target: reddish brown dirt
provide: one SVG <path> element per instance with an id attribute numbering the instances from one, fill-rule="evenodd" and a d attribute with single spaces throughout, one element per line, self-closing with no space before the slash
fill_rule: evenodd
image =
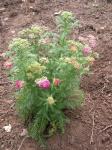
<path id="1" fill-rule="evenodd" d="M 20 0 L 0 0 L 0 48 L 3 52 L 7 50 L 9 41 L 14 37 L 19 30 L 32 24 L 40 24 L 49 26 L 49 27 L 54 29 L 55 25 L 53 17 L 54 12 L 61 10 L 68 10 L 73 12 L 80 21 L 81 25 L 78 30 L 74 31 L 73 36 L 76 37 L 79 35 L 85 35 L 92 34 L 96 36 L 97 40 L 97 46 L 95 50 L 100 54 L 100 58 L 96 61 L 92 67 L 92 72 L 89 76 L 84 76 L 82 80 L 81 86 L 86 93 L 86 98 L 84 104 L 80 110 L 72 112 L 71 111 L 67 113 L 71 119 L 70 124 L 66 126 L 65 134 L 61 135 L 61 134 L 54 135 L 54 136 L 47 140 L 48 144 L 48 150 L 112 150 L 112 4 L 101 0 L 94 2 L 90 0 L 54 0 L 30 0 L 27 6 Z M 15 101 L 13 97 L 13 92 L 14 90 L 13 85 L 10 84 L 8 80 L 5 72 L 3 69 L 3 61 L 4 60 L 0 59 L 0 150 L 18 150 L 19 146 L 21 142 L 24 137 L 21 137 L 21 133 L 23 128 L 24 128 L 23 124 L 19 119 L 15 110 Z M 24 142 L 20 150 L 41 150 L 37 142 L 29 138 L 27 138 Z M 3 129 L 3 126 L 10 124 L 12 125 L 12 130 L 10 133 L 6 133 Z"/>

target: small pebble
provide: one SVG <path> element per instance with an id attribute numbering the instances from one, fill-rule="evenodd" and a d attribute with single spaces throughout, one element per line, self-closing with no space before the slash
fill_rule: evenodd
<path id="1" fill-rule="evenodd" d="M 5 10 L 5 8 L 0 8 L 0 12 L 4 12 Z"/>
<path id="2" fill-rule="evenodd" d="M 15 32 L 15 30 L 12 30 L 11 33 L 14 34 Z"/>
<path id="3" fill-rule="evenodd" d="M 27 129 L 23 129 L 20 135 L 21 137 L 22 135 L 22 137 L 27 135 L 28 133 Z"/>
<path id="4" fill-rule="evenodd" d="M 6 17 L 8 18 L 4 18 L 4 21 L 6 21 L 10 18 Z"/>

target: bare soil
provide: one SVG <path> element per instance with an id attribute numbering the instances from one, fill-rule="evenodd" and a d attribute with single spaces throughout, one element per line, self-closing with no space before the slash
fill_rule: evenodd
<path id="1" fill-rule="evenodd" d="M 0 48 L 1 52 L 5 52 L 8 48 L 8 44 L 11 39 L 16 36 L 18 31 L 33 24 L 38 24 L 48 26 L 52 29 L 55 27 L 55 23 L 53 19 L 53 14 L 58 11 L 65 10 L 72 11 L 80 21 L 81 26 L 73 32 L 73 37 L 76 38 L 80 35 L 81 36 L 86 36 L 89 34 L 93 34 L 97 39 L 97 46 L 95 49 L 100 55 L 100 57 L 94 64 L 91 69 L 92 73 L 89 75 L 83 77 L 81 84 L 82 89 L 86 92 L 86 96 L 84 104 L 80 110 L 72 111 L 68 111 L 67 114 L 71 119 L 70 123 L 66 127 L 65 133 L 63 135 L 58 133 L 52 137 L 47 140 L 48 146 L 48 150 L 112 150 L 112 2 L 108 3 L 104 0 L 95 1 L 89 0 L 29 0 L 27 4 L 21 0 L 0 0 Z M 37 150 L 42 150 L 38 143 L 30 138 L 26 138 L 21 147 L 21 149 L 19 147 L 24 137 L 21 136 L 22 131 L 24 128 L 23 122 L 19 118 L 16 112 L 15 107 L 15 101 L 13 95 L 14 87 L 9 81 L 3 67 L 4 60 L 0 57 L 0 150 Z M 8 125 L 9 123 L 13 126 L 11 132 L 7 133 L 3 130 L 3 126 Z"/>

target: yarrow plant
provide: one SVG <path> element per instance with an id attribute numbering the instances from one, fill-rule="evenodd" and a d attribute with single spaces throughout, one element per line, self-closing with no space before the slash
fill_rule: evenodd
<path id="1" fill-rule="evenodd" d="M 57 32 L 54 33 L 50 31 L 45 27 L 35 26 L 25 29 L 19 33 L 17 38 L 13 39 L 9 46 L 10 51 L 7 52 L 7 56 L 10 58 L 4 63 L 5 68 L 9 70 L 10 68 L 10 74 L 11 78 L 15 83 L 16 92 L 16 96 L 17 102 L 16 101 L 17 110 L 22 118 L 25 122 L 28 128 L 29 134 L 32 138 L 39 140 L 41 142 L 44 137 L 53 135 L 57 131 L 64 132 L 64 127 L 68 120 L 67 116 L 65 114 L 65 109 L 74 109 L 81 106 L 83 102 L 84 96 L 83 92 L 80 88 L 80 82 L 82 75 L 88 73 L 90 65 L 95 61 L 95 54 L 92 49 L 95 44 L 95 38 L 90 37 L 90 45 L 86 45 L 76 40 L 71 40 L 69 35 L 74 27 L 78 25 L 78 22 L 75 18 L 71 12 L 64 11 L 59 13 L 56 17 Z"/>

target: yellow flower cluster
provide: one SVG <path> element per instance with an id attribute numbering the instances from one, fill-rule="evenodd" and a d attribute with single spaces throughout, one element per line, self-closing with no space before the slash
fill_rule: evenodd
<path id="1" fill-rule="evenodd" d="M 42 74 L 43 70 L 47 69 L 45 68 L 47 67 L 43 66 L 37 62 L 35 62 L 29 66 L 28 65 L 27 74 L 28 79 L 33 79 L 35 75 L 37 75 Z"/>
<path id="2" fill-rule="evenodd" d="M 90 56 L 88 56 L 87 58 L 86 56 L 86 61 L 87 59 L 88 63 L 93 64 L 95 60 L 96 59 Z"/>
<path id="3" fill-rule="evenodd" d="M 9 48 L 11 49 L 18 50 L 16 49 L 21 50 L 25 50 L 29 48 L 30 46 L 30 44 L 27 39 L 18 38 L 14 38 L 16 39 L 12 39 L 14 40 L 10 43 Z"/>
<path id="4" fill-rule="evenodd" d="M 66 20 L 70 19 L 74 19 L 73 14 L 72 13 L 67 11 L 63 11 L 62 13 L 61 11 L 61 17 L 63 17 L 63 19 L 68 19 Z"/>
<path id="5" fill-rule="evenodd" d="M 47 64 L 49 62 L 48 58 L 44 57 L 42 57 L 39 59 L 40 63 Z"/>
<path id="6" fill-rule="evenodd" d="M 19 35 L 23 37 L 35 38 L 36 37 L 43 34 L 47 29 L 47 28 L 35 25 L 34 25 L 29 28 L 23 30 L 19 32 Z"/>
<path id="7" fill-rule="evenodd" d="M 80 69 L 81 66 L 75 58 L 70 58 L 66 57 L 65 59 L 65 63 L 66 62 L 73 65 L 75 67 L 73 68 Z"/>
<path id="8" fill-rule="evenodd" d="M 83 44 L 80 43 L 80 42 L 72 40 L 68 40 L 67 42 L 69 47 L 69 50 L 73 52 L 79 51 L 78 50 L 83 48 Z"/>
<path id="9" fill-rule="evenodd" d="M 78 50 L 76 46 L 77 45 L 71 45 L 70 47 L 70 51 L 74 52 Z"/>

